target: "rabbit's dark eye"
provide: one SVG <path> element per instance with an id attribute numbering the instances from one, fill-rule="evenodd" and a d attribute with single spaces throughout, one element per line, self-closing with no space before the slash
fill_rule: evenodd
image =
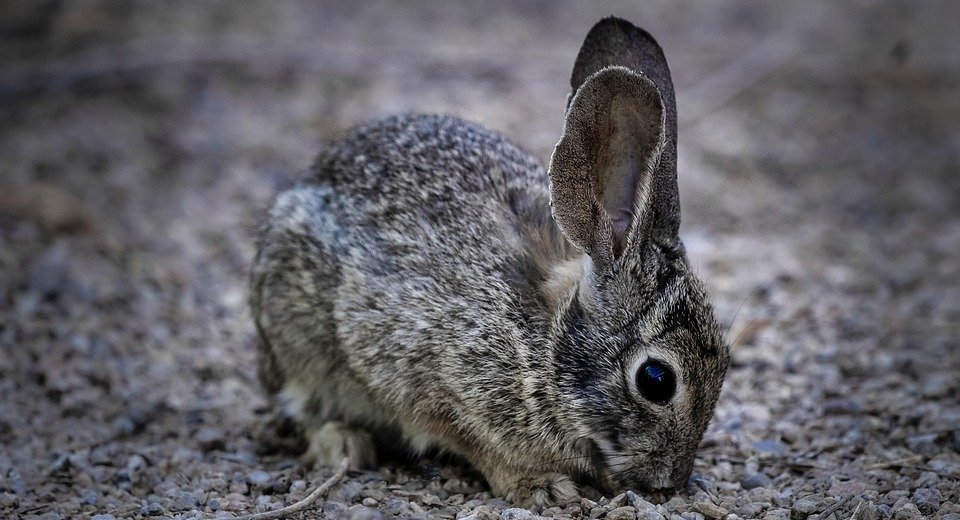
<path id="1" fill-rule="evenodd" d="M 640 368 L 637 373 L 637 387 L 641 395 L 645 398 L 657 404 L 665 404 L 674 396 L 676 389 L 676 382 L 674 372 L 667 364 L 655 359 L 649 359 Z"/>

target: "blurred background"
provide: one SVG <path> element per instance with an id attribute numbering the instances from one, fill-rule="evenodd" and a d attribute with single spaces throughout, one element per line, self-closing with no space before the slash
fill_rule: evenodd
<path id="1" fill-rule="evenodd" d="M 245 288 L 256 226 L 276 191 L 296 181 L 323 143 L 359 122 L 401 111 L 452 113 L 502 131 L 545 162 L 559 137 L 573 59 L 587 30 L 604 15 L 617 14 L 647 29 L 661 42 L 674 74 L 680 120 L 680 177 L 685 243 L 736 349 L 733 369 L 696 467 L 701 483 L 672 506 L 675 514 L 707 501 L 745 518 L 802 511 L 871 509 L 881 516 L 960 513 L 960 352 L 960 55 L 957 36 L 960 4 L 950 1 L 750 2 L 746 1 L 526 2 L 147 2 L 38 0 L 0 2 L 0 439 L 0 515 L 177 515 L 274 508 L 304 494 L 300 483 L 313 478 L 289 456 L 263 453 L 257 438 L 264 423 Z M 497 505 L 473 475 L 453 467 L 440 480 L 461 495 Z M 422 506 L 425 515 L 451 516 L 465 507 L 438 483 L 440 504 Z M 386 468 L 354 484 L 365 491 L 377 479 L 400 485 L 410 470 Z M 359 508 L 359 491 L 337 503 Z"/>

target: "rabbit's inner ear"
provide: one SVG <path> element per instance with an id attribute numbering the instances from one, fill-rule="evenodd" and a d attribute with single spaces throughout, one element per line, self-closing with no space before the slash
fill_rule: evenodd
<path id="1" fill-rule="evenodd" d="M 608 67 L 588 78 L 577 92 L 568 110 L 564 133 L 551 158 L 550 172 L 553 215 L 560 228 L 572 244 L 591 255 L 598 266 L 603 266 L 620 257 L 644 225 L 649 210 L 653 177 L 664 148 L 664 108 L 657 86 L 649 79 L 624 67 Z"/>
<path id="2" fill-rule="evenodd" d="M 626 96 L 618 96 L 611 100 L 607 113 L 606 135 L 599 140 L 606 144 L 605 149 L 598 155 L 596 195 L 611 221 L 615 238 L 616 254 L 622 250 L 629 232 L 635 224 L 636 213 L 646 206 L 652 172 L 656 165 L 650 163 L 656 161 L 660 135 L 660 118 L 654 114 L 643 114 L 634 101 Z"/>

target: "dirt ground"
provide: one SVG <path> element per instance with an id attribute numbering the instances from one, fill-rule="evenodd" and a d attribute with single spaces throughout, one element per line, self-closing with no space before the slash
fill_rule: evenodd
<path id="1" fill-rule="evenodd" d="M 560 133 L 570 67 L 586 30 L 602 16 L 615 13 L 645 27 L 660 39 L 674 72 L 680 115 L 680 185 L 684 214 L 683 238 L 735 347 L 731 372 L 687 490 L 663 499 L 632 493 L 606 498 L 588 489 L 580 503 L 530 511 L 514 509 L 488 491 L 476 472 L 447 460 L 397 463 L 350 475 L 304 518 L 609 518 L 960 518 L 960 59 L 956 33 L 960 4 L 951 1 L 753 2 L 400 2 L 42 2 L 2 2 L 0 67 L 0 518 L 224 517 L 277 508 L 302 498 L 333 470 L 304 470 L 293 453 L 266 451 L 268 408 L 256 382 L 252 324 L 245 302 L 245 279 L 253 254 L 253 232 L 273 194 L 300 176 L 323 141 L 364 120 L 399 111 L 446 112 L 481 121 L 546 160 Z"/>

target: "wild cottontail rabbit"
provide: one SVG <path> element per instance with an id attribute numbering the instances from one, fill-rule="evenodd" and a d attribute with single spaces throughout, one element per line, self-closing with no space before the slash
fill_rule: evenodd
<path id="1" fill-rule="evenodd" d="M 414 452 L 433 446 L 462 455 L 483 473 L 495 492 L 522 504 L 565 501 L 577 495 L 571 477 L 608 489 L 624 487 L 665 488 L 683 485 L 691 472 L 696 448 L 711 417 L 728 364 L 728 352 L 704 290 L 689 266 L 678 233 L 680 217 L 676 177 L 676 111 L 670 74 L 660 47 L 646 32 L 623 20 L 608 17 L 595 25 L 586 38 L 573 70 L 564 131 L 546 172 L 538 161 L 497 133 L 449 116 L 403 115 L 362 125 L 321 153 L 308 179 L 278 196 L 263 227 L 252 276 L 251 302 L 260 338 L 260 376 L 265 388 L 286 405 L 308 435 L 307 461 L 327 466 L 347 457 L 353 466 L 375 464 L 375 439 L 399 439 Z"/>

